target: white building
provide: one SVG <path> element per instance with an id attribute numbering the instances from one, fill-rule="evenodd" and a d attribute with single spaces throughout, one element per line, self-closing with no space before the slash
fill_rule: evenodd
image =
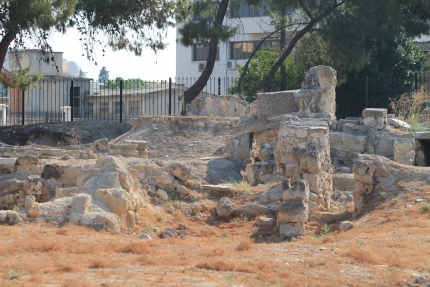
<path id="1" fill-rule="evenodd" d="M 228 83 L 239 76 L 237 68 L 237 64 L 245 65 L 246 60 L 261 40 L 274 30 L 270 23 L 270 19 L 267 8 L 253 8 L 247 5 L 244 0 L 234 1 L 230 7 L 236 7 L 229 10 L 224 20 L 224 25 L 228 25 L 234 27 L 238 27 L 237 33 L 226 42 L 219 43 L 219 49 L 213 71 L 211 76 L 212 78 L 204 91 L 210 93 L 225 95 L 228 87 Z M 179 82 L 183 81 L 186 87 L 189 87 L 201 74 L 205 66 L 208 50 L 207 45 L 194 45 L 190 47 L 183 46 L 179 41 L 180 35 L 177 30 L 176 59 L 176 76 Z M 279 34 L 265 41 L 263 46 L 279 46 Z M 218 91 L 217 87 L 218 78 L 221 78 L 221 86 Z"/>

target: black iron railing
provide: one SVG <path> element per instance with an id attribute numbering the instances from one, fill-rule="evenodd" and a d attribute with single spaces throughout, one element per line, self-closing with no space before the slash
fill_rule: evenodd
<path id="1" fill-rule="evenodd" d="M 182 108 L 182 95 L 189 87 L 197 81 L 198 77 L 179 77 L 161 81 L 145 81 L 140 79 L 128 80 L 117 79 L 112 81 L 98 82 L 83 78 L 45 77 L 34 87 L 25 91 L 18 88 L 7 89 L 0 85 L 0 125 L 19 125 L 35 123 L 84 120 L 98 120 L 126 122 L 133 118 L 144 116 L 179 115 Z M 347 83 L 339 84 L 336 89 L 337 118 L 360 116 L 363 108 L 389 108 L 390 100 L 403 94 L 422 88 L 430 92 L 430 73 L 418 73 L 409 81 L 394 79 L 373 79 L 369 78 L 359 79 L 348 79 Z M 235 82 L 235 78 L 218 78 L 212 77 L 207 83 L 201 94 L 219 95 L 223 96 L 228 94 Z"/>

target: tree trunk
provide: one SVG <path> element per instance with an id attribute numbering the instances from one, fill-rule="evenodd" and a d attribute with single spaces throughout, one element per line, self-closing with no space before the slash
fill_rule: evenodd
<path id="1" fill-rule="evenodd" d="M 5 59 L 9 46 L 15 38 L 16 36 L 16 34 L 11 32 L 7 32 L 3 37 L 1 41 L 0 42 L 0 68 L 2 68 L 4 63 Z"/>
<path id="2" fill-rule="evenodd" d="M 201 75 L 198 79 L 184 94 L 185 100 L 185 104 L 189 104 L 192 100 L 196 98 L 205 86 L 212 73 L 216 58 L 217 52 L 217 48 L 219 40 L 217 36 L 212 36 L 209 45 L 209 50 L 206 65 Z M 218 9 L 214 24 L 216 26 L 221 26 L 227 11 L 229 0 L 222 0 L 222 1 Z"/>
<path id="3" fill-rule="evenodd" d="M 259 92 L 263 92 L 267 89 L 275 74 L 285 60 L 291 53 L 297 42 L 307 33 L 313 28 L 313 26 L 326 17 L 331 13 L 337 9 L 337 8 L 345 3 L 345 1 L 337 3 L 332 6 L 326 10 L 320 15 L 312 20 L 300 31 L 296 34 L 294 36 L 291 40 L 287 48 L 281 55 L 277 62 L 273 65 L 267 76 L 259 86 Z"/>
<path id="4" fill-rule="evenodd" d="M 279 31 L 280 30 L 276 30 L 274 31 L 262 39 L 261 40 L 260 42 L 250 55 L 248 58 L 246 63 L 245 64 L 243 71 L 240 75 L 237 84 L 238 94 L 241 94 L 241 85 L 245 76 L 247 72 L 251 61 L 255 55 L 260 49 L 264 42 L 273 35 Z M 287 27 L 282 27 L 285 28 Z"/>
<path id="5" fill-rule="evenodd" d="M 286 90 L 286 70 L 285 61 L 284 61 L 281 66 L 281 83 L 280 90 L 282 91 Z M 286 42 L 286 30 L 284 29 L 282 29 L 280 35 L 280 48 L 282 52 L 285 48 Z"/>

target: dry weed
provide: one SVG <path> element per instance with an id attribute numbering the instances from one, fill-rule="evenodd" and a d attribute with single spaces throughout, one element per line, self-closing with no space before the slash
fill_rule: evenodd
<path id="1" fill-rule="evenodd" d="M 426 109 L 426 105 L 430 98 L 428 93 L 422 88 L 422 89 L 416 91 L 410 95 L 406 93 L 402 95 L 398 98 L 391 100 L 390 105 L 395 114 L 401 119 L 407 121 L 411 126 L 411 130 L 418 131 L 424 128 L 424 126 L 422 123 L 427 117 Z"/>
<path id="2" fill-rule="evenodd" d="M 254 247 L 254 243 L 250 240 L 244 240 L 243 242 L 242 240 L 236 248 L 237 251 L 246 251 L 252 249 Z"/>
<path id="3" fill-rule="evenodd" d="M 137 243 L 130 243 L 124 246 L 120 246 L 118 249 L 118 252 L 123 253 L 143 254 L 145 254 L 149 253 L 150 249 L 144 242 L 140 243 L 135 242 Z"/>
<path id="4" fill-rule="evenodd" d="M 37 218 L 41 215 L 40 214 L 39 210 L 32 208 L 34 209 L 30 209 L 27 213 L 27 215 L 31 218 Z"/>

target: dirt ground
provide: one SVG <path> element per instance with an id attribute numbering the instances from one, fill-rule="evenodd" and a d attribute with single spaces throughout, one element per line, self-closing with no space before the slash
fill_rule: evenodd
<path id="1" fill-rule="evenodd" d="M 127 132 L 131 129 L 131 125 L 127 123 L 112 122 L 102 121 L 86 120 L 84 121 L 34 124 L 21 126 L 6 126 L 0 127 L 0 141 L 10 145 L 17 145 L 22 146 L 30 144 L 37 144 L 51 146 L 55 147 L 60 145 L 83 144 L 91 143 L 98 139 L 104 138 L 113 139 Z"/>
<path id="2" fill-rule="evenodd" d="M 120 136 L 113 141 L 115 143 L 125 143 L 131 141 L 147 141 L 149 148 L 149 158 L 154 160 L 171 161 L 171 160 L 186 163 L 190 169 L 194 178 L 217 184 L 226 181 L 239 181 L 243 179 L 239 171 L 244 168 L 238 161 L 228 157 L 227 144 L 228 135 L 239 118 L 201 117 L 173 117 L 140 117 L 138 128 L 132 130 Z"/>
<path id="3" fill-rule="evenodd" d="M 248 216 L 239 216 L 229 221 L 220 221 L 214 214 L 219 194 L 195 190 L 190 193 L 199 193 L 208 207 L 200 221 L 185 217 L 182 213 L 169 213 L 169 208 L 179 203 L 173 199 L 160 206 L 149 204 L 140 210 L 141 218 L 139 225 L 133 230 L 124 229 L 119 233 L 96 231 L 83 227 L 34 220 L 14 226 L 0 225 L 0 286 L 167 286 L 350 286 L 425 286 L 430 283 L 430 187 L 420 182 L 405 185 L 405 192 L 395 193 L 386 192 L 373 194 L 368 198 L 362 215 L 348 218 L 355 226 L 346 232 L 331 231 L 335 226 L 320 227 L 314 222 L 308 223 L 307 235 L 302 240 L 282 241 L 276 233 L 261 229 L 256 224 L 256 219 Z M 191 167 L 193 176 L 210 181 L 222 181 L 240 177 L 240 166 L 226 155 L 226 137 L 234 121 L 229 119 L 222 120 L 209 118 L 203 127 L 198 118 L 191 118 L 181 121 L 166 118 L 144 119 L 141 131 L 131 131 L 117 138 L 115 142 L 125 142 L 129 140 L 147 140 L 150 144 L 149 157 L 157 161 L 174 160 L 185 162 Z M 241 185 L 228 195 L 237 205 L 252 201 L 272 186 L 251 186 Z M 179 228 L 181 223 L 186 225 L 187 236 L 163 239 L 160 232 L 167 227 Z M 151 234 L 152 240 L 138 239 L 141 233 Z M 345 210 L 346 206 L 335 204 L 335 211 Z"/>
<path id="4" fill-rule="evenodd" d="M 72 225 L 59 226 L 50 223 L 36 222 L 12 226 L 0 226 L 0 286 L 423 286 L 430 283 L 430 216 L 430 187 L 424 186 L 414 193 L 384 197 L 374 195 L 374 204 L 360 217 L 353 219 L 354 227 L 346 232 L 324 232 L 320 230 L 309 231 L 304 240 L 281 241 L 275 236 L 260 235 L 253 218 L 239 217 L 227 222 L 213 222 L 210 216 L 200 222 L 189 220 L 181 214 L 173 215 L 166 212 L 168 205 L 141 210 L 142 221 L 137 230 L 130 232 L 125 230 L 119 234 L 100 232 Z M 145 240 L 138 239 L 139 232 L 170 226 L 177 228 L 180 222 L 187 226 L 188 236 L 177 238 Z M 262 189 L 256 186 L 238 198 L 255 195 Z M 424 276 L 425 284 L 413 285 L 416 275 Z M 213 210 L 212 198 L 207 198 L 208 206 Z"/>

